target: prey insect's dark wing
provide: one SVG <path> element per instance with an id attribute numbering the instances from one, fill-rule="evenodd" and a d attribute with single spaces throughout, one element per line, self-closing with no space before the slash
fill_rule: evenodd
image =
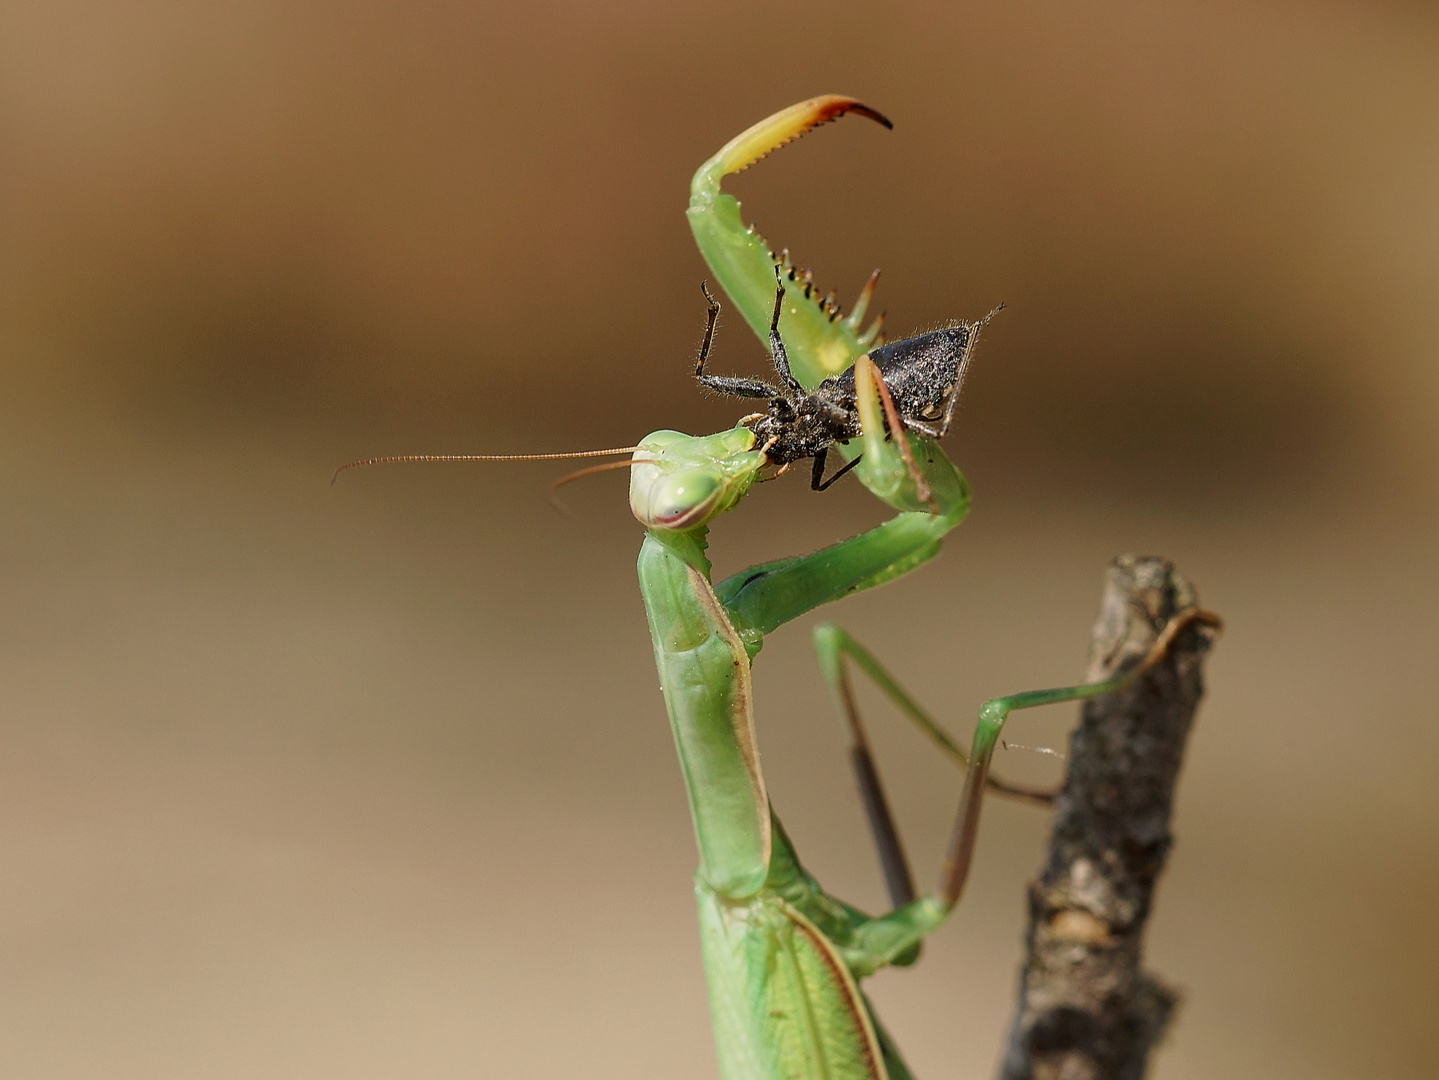
<path id="1" fill-rule="evenodd" d="M 974 343 L 976 326 L 961 322 L 956 325 L 888 344 L 872 351 L 871 355 L 893 396 L 897 409 L 907 428 L 937 439 L 947 433 L 955 404 L 962 387 Z"/>

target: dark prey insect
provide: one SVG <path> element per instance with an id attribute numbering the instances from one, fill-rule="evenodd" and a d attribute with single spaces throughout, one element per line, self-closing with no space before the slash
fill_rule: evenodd
<path id="1" fill-rule="evenodd" d="M 855 457 L 826 480 L 823 476 L 829 446 L 857 438 L 862 434 L 856 399 L 854 366 L 821 382 L 813 391 L 806 390 L 792 374 L 778 327 L 785 292 L 780 280 L 768 336 L 773 365 L 782 385 L 778 387 L 761 380 L 705 372 L 720 306 L 703 282 L 701 286 L 709 305 L 707 325 L 696 362 L 695 377 L 703 385 L 723 395 L 768 401 L 768 410 L 740 422 L 754 432 L 767 459 L 782 469 L 806 457 L 813 459 L 811 488 L 822 492 L 859 462 Z M 936 440 L 947 434 L 978 333 L 984 322 L 964 322 L 871 349 L 868 355 L 878 369 L 878 387 L 892 438 L 896 426 Z M 910 471 L 923 489 L 923 482 L 910 462 Z M 904 440 L 900 440 L 901 455 L 909 459 Z"/>

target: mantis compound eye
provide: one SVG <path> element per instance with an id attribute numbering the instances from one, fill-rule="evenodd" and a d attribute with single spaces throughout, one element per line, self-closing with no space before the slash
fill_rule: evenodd
<path id="1" fill-rule="evenodd" d="M 682 530 L 703 524 L 711 515 L 725 487 L 722 477 L 710 470 L 692 468 L 666 473 L 656 465 L 641 461 L 632 467 L 630 500 L 632 510 L 639 521 L 647 527 Z"/>

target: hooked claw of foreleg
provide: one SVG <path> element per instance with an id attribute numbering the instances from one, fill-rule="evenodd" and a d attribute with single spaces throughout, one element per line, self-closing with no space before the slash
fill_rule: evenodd
<path id="1" fill-rule="evenodd" d="M 893 125 L 884 115 L 851 97 L 831 94 L 814 97 L 777 112 L 755 124 L 728 142 L 701 170 L 712 176 L 717 188 L 719 178 L 741 171 L 773 151 L 802 136 L 814 128 L 852 112 L 865 116 L 892 130 Z"/>

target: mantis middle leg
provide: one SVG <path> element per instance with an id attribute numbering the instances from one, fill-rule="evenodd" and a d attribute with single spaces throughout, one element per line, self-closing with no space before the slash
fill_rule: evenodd
<path id="1" fill-rule="evenodd" d="M 1018 710 L 1087 699 L 1124 690 L 1163 657 L 1178 634 L 1193 626 L 1217 628 L 1220 620 L 1211 613 L 1193 607 L 1174 616 L 1162 630 L 1146 655 L 1108 678 L 1094 682 L 1014 694 L 992 699 L 981 706 L 970 753 L 965 754 L 879 662 L 841 628 L 828 623 L 815 627 L 814 638 L 821 671 L 848 735 L 855 773 L 894 910 L 860 925 L 845 957 L 858 976 L 914 951 L 961 896 L 972 862 L 984 792 L 988 790 L 1048 805 L 1052 794 L 997 781 L 989 773 L 991 758 L 1008 715 Z M 880 783 L 845 669 L 846 658 L 853 660 L 923 733 L 965 772 L 964 786 L 938 884 L 933 894 L 918 901 L 902 846 Z"/>
<path id="2" fill-rule="evenodd" d="M 835 623 L 820 623 L 812 633 L 821 674 L 842 724 L 852 767 L 892 906 L 898 908 L 915 900 L 916 893 L 903 846 L 888 803 L 854 694 L 847 663 L 851 660 L 912 723 L 960 770 L 968 768 L 969 756 L 863 645 Z M 1053 791 L 1008 783 L 991 774 L 988 778 L 988 790 L 1045 807 L 1053 805 Z"/>

